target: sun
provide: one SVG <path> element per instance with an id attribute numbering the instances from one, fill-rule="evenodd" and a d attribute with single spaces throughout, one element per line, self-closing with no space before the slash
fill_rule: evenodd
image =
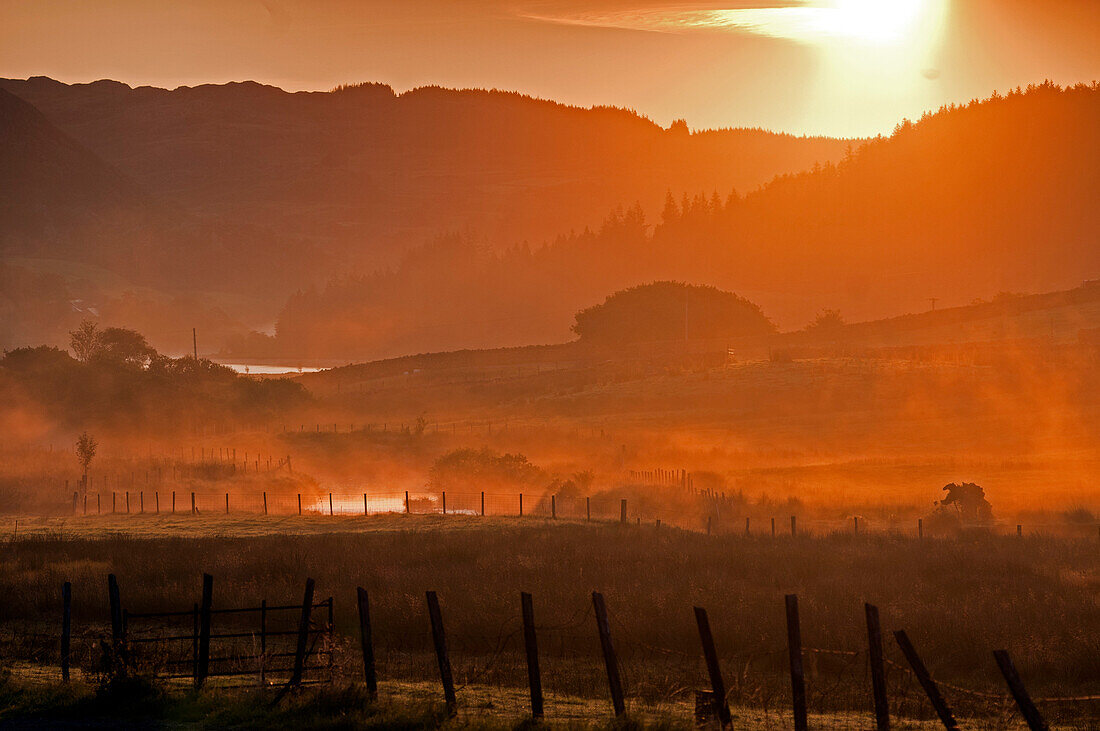
<path id="1" fill-rule="evenodd" d="M 925 0 L 833 0 L 830 7 L 823 7 L 822 19 L 829 27 L 825 30 L 834 36 L 844 36 L 872 43 L 891 43 L 904 40 L 919 24 L 928 4 Z"/>

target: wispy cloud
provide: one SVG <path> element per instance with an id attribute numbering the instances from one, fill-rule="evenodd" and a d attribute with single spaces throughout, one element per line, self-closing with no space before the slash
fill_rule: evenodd
<path id="1" fill-rule="evenodd" d="M 561 24 L 665 33 L 715 32 L 743 32 L 802 42 L 813 42 L 826 39 L 890 40 L 900 34 L 919 14 L 923 4 L 922 0 L 794 0 L 786 2 L 739 4 L 735 7 L 691 6 L 680 4 L 600 11 L 524 12 L 523 17 Z"/>

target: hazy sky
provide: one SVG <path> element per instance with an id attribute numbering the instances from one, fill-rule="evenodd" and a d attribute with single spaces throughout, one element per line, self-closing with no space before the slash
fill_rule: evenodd
<path id="1" fill-rule="evenodd" d="M 1048 78 L 1063 84 L 1100 79 L 1100 0 L 730 0 L 723 3 L 608 0 L 591 4 L 565 0 L 410 0 L 395 2 L 337 0 L 0 0 L 0 77 L 44 75 L 75 83 L 109 77 L 135 85 L 174 86 L 251 79 L 291 89 L 325 89 L 346 82 L 381 81 L 401 90 L 428 84 L 509 89 L 579 105 L 608 104 L 632 108 L 662 124 L 684 117 L 692 128 L 756 126 L 802 134 L 863 135 L 890 131 L 898 120 L 951 101 L 961 101 Z"/>

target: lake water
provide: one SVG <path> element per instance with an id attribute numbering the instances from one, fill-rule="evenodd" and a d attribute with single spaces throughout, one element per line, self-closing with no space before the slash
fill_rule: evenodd
<path id="1" fill-rule="evenodd" d="M 276 375 L 320 372 L 323 368 L 292 366 L 222 363 L 221 365 L 228 367 L 239 373 L 246 373 L 260 375 Z"/>

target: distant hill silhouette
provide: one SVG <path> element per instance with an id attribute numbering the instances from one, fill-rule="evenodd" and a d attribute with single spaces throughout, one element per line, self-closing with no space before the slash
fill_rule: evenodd
<path id="1" fill-rule="evenodd" d="M 45 340 L 58 345 L 81 318 L 102 314 L 122 318 L 120 323 L 147 328 L 158 346 L 179 347 L 195 325 L 219 341 L 244 327 L 213 307 L 205 293 L 215 291 L 234 296 L 281 298 L 324 260 L 324 255 L 299 242 L 251 227 L 207 223 L 145 192 L 139 185 L 54 126 L 33 106 L 0 88 L 0 349 Z"/>
<path id="2" fill-rule="evenodd" d="M 597 224 L 614 205 L 639 201 L 649 210 L 658 208 L 666 191 L 751 189 L 778 175 L 840 158 L 849 142 L 824 138 L 802 138 L 750 129 L 690 133 L 679 127 L 667 130 L 631 112 L 612 108 L 583 109 L 507 92 L 426 87 L 399 94 L 383 84 L 354 85 L 329 92 L 290 93 L 252 82 L 166 89 L 129 87 L 112 81 L 67 85 L 42 76 L 24 80 L 0 80 L 0 86 L 33 104 L 60 129 L 134 179 L 149 192 L 195 215 L 212 216 L 229 223 L 269 227 L 320 242 L 344 258 L 376 265 L 388 253 L 452 231 L 469 230 L 493 243 L 538 242 L 562 232 Z"/>
<path id="3" fill-rule="evenodd" d="M 783 329 L 798 329 L 825 308 L 839 309 L 849 322 L 930 309 L 933 296 L 944 308 L 1002 292 L 1063 290 L 1100 275 L 1100 205 L 1100 86 L 1065 88 L 1045 85 L 939 111 L 855 150 L 845 160 L 781 178 L 748 195 L 669 197 L 657 224 L 650 224 L 640 207 L 615 210 L 599 229 L 562 236 L 542 248 L 519 247 L 499 254 L 486 253 L 474 241 L 452 238 L 411 254 L 396 268 L 365 277 L 341 277 L 322 289 L 299 292 L 283 308 L 271 346 L 297 354 L 394 355 L 421 350 L 566 341 L 570 313 L 600 300 L 606 293 L 647 281 L 672 279 L 709 284 L 738 292 L 755 302 Z"/>
<path id="4" fill-rule="evenodd" d="M 583 110 L 504 93 L 423 89 L 396 96 L 387 86 L 371 85 L 318 94 L 291 94 L 253 83 L 165 91 L 104 82 L 71 86 L 41 78 L 1 85 L 41 105 L 50 121 L 7 98 L 4 177 L 15 202 L 3 210 L 3 251 L 103 262 L 147 281 L 261 294 L 288 293 L 273 338 L 258 334 L 230 343 L 234 356 L 370 358 L 423 351 L 567 341 L 571 315 L 639 282 L 678 280 L 734 290 L 754 302 L 785 331 L 800 328 L 824 308 L 838 309 L 848 322 L 927 310 L 935 297 L 941 309 L 1004 292 L 1065 290 L 1100 275 L 1100 86 L 1061 88 L 1049 84 L 944 109 L 844 153 L 838 162 L 810 163 L 840 143 L 738 131 L 687 135 L 679 126 L 667 131 L 622 109 Z M 738 177 L 758 160 L 792 160 L 804 154 L 807 167 L 740 197 L 707 175 Z M 399 242 L 423 240 L 429 231 L 465 227 L 464 233 L 440 236 L 388 264 L 380 254 Z M 542 245 L 522 240 L 528 227 L 562 232 Z M 596 209 L 610 212 L 599 226 L 565 232 Z M 653 191 L 700 191 L 649 204 Z M 344 271 L 320 288 L 310 283 L 338 268 Z"/>

